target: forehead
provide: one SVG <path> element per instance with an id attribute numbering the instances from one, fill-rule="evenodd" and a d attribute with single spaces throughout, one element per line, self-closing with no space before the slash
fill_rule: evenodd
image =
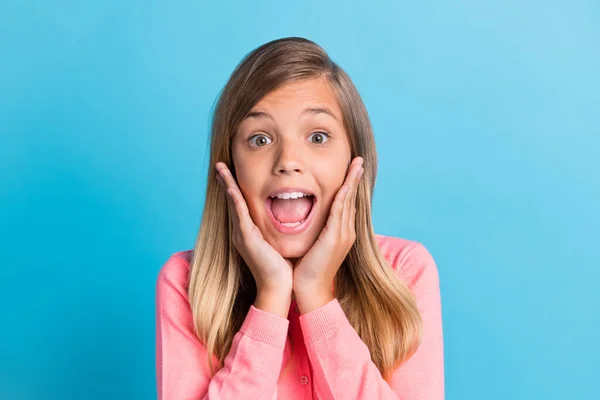
<path id="1" fill-rule="evenodd" d="M 324 107 L 329 109 L 340 122 L 342 119 L 342 113 L 335 95 L 329 83 L 324 78 L 314 78 L 300 81 L 290 82 L 271 92 L 266 95 L 255 105 L 251 111 L 268 111 L 274 113 L 294 113 L 299 114 L 308 107 Z"/>

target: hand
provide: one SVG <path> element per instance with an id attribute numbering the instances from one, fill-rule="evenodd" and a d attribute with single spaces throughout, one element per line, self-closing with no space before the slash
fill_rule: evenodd
<path id="1" fill-rule="evenodd" d="M 290 300 L 292 291 L 293 277 L 293 264 L 284 258 L 271 246 L 265 241 L 261 232 L 252 220 L 245 200 L 234 178 L 225 163 L 219 161 L 216 165 L 217 173 L 216 178 L 222 188 L 226 190 L 228 207 L 233 223 L 233 229 L 232 236 L 234 245 L 248 266 L 256 282 L 258 292 L 283 293 L 289 292 Z"/>
<path id="2" fill-rule="evenodd" d="M 293 289 L 300 311 L 304 313 L 325 304 L 334 298 L 331 289 L 336 273 L 356 240 L 355 223 L 356 201 L 357 188 L 361 177 L 364 171 L 362 167 L 363 161 L 362 157 L 356 157 L 352 162 L 347 174 L 345 182 L 339 190 L 332 204 L 329 216 L 326 224 L 317 240 L 305 255 L 299 261 L 294 270 Z"/>

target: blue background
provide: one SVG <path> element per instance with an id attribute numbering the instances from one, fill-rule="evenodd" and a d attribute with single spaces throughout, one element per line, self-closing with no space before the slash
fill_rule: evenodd
<path id="1" fill-rule="evenodd" d="M 154 286 L 158 270 L 171 253 L 192 248 L 200 221 L 208 162 L 207 143 L 211 107 L 234 67 L 247 52 L 270 40 L 287 36 L 303 36 L 318 42 L 350 74 L 362 95 L 374 125 L 380 160 L 373 217 L 377 233 L 422 241 L 437 260 L 440 275 L 444 318 L 447 400 L 596 399 L 597 374 L 600 369 L 600 243 L 600 3 L 596 1 L 442 1 L 330 2 L 74 1 L 3 0 L 0 6 L 0 305 L 0 399 L 147 399 L 155 397 Z"/>

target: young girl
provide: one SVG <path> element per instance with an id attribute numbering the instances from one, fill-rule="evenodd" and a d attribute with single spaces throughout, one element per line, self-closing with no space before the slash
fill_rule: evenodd
<path id="1" fill-rule="evenodd" d="M 371 218 L 371 201 L 378 166 L 373 133 L 364 104 L 347 74 L 316 44 L 303 38 L 287 38 L 270 42 L 249 53 L 236 68 L 219 97 L 212 125 L 210 170 L 201 225 L 194 249 L 173 254 L 161 269 L 157 282 L 157 392 L 160 400 L 207 399 L 371 399 L 440 400 L 444 398 L 443 341 L 438 271 L 430 253 L 418 242 L 374 234 Z"/>

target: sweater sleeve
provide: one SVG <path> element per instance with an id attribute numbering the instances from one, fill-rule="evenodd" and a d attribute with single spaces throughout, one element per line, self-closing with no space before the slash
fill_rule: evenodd
<path id="1" fill-rule="evenodd" d="M 415 294 L 423 325 L 423 336 L 420 346 L 410 359 L 401 364 L 393 373 L 391 386 L 384 380 L 376 366 L 372 361 L 368 347 L 350 324 L 337 299 L 300 317 L 300 321 L 310 361 L 313 368 L 315 393 L 319 399 L 333 400 L 342 399 L 365 399 L 444 400 L 444 380 L 441 305 L 437 268 L 430 254 L 420 243 L 409 249 L 401 272 L 408 285 Z"/>
<path id="2" fill-rule="evenodd" d="M 161 268 L 156 285 L 156 367 L 158 400 L 195 400 L 252 398 L 271 399 L 277 390 L 277 382 L 281 369 L 289 321 L 281 317 L 261 310 L 251 306 L 240 330 L 234 337 L 231 348 L 224 361 L 223 367 L 211 378 L 208 364 L 207 349 L 194 333 L 192 315 L 186 289 L 187 278 L 189 270 L 184 261 L 174 256 Z M 216 355 L 210 359 L 216 364 Z"/>

